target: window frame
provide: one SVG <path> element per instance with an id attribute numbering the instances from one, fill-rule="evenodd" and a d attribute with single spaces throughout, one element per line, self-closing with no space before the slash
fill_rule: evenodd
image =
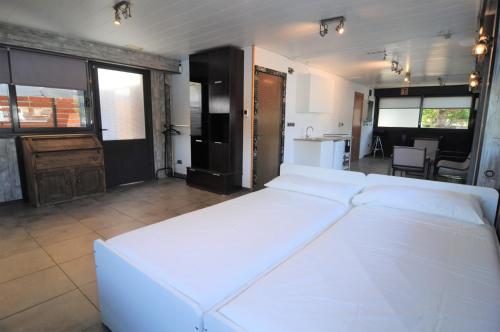
<path id="1" fill-rule="evenodd" d="M 11 127 L 9 128 L 0 128 L 0 134 L 5 134 L 12 133 L 15 121 L 15 120 L 13 117 L 13 99 L 11 92 L 11 84 L 5 83 L 0 83 L 1 84 L 5 84 L 8 86 L 9 100 L 9 108 L 11 123 Z"/>
<path id="2" fill-rule="evenodd" d="M 84 127 L 58 127 L 22 128 L 19 121 L 17 101 L 16 85 L 12 84 L 8 84 L 9 94 L 10 113 L 12 121 L 12 124 L 10 128 L 0 128 L 0 134 L 10 134 L 14 135 L 19 134 L 57 134 L 80 133 L 84 133 L 93 132 L 95 127 L 94 113 L 91 100 L 92 100 L 91 93 L 89 88 L 83 91 L 85 110 L 85 114 L 87 121 L 87 125 Z M 53 116 L 56 117 L 55 110 Z"/>
<path id="3" fill-rule="evenodd" d="M 475 116 L 475 111 L 474 107 L 477 97 L 473 94 L 453 94 L 431 95 L 422 94 L 418 95 L 396 96 L 376 96 L 376 120 L 374 117 L 374 128 L 379 128 L 385 130 L 390 130 L 395 129 L 399 130 L 408 129 L 413 130 L 417 129 L 432 131 L 440 130 L 461 131 L 470 131 L 474 128 L 472 126 Z M 459 129 L 461 128 L 430 128 L 422 127 L 421 125 L 423 110 L 423 102 L 426 97 L 430 98 L 437 97 L 471 97 L 471 104 L 469 108 L 470 113 L 469 114 L 468 124 L 467 128 Z M 418 125 L 417 127 L 396 127 L 378 126 L 379 119 L 380 106 L 380 98 L 391 98 L 393 97 L 402 98 L 420 98 L 420 101 Z"/>

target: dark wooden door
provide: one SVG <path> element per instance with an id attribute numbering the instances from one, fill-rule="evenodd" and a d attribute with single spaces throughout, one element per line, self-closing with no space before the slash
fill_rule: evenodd
<path id="1" fill-rule="evenodd" d="M 360 145 L 361 137 L 361 132 L 362 118 L 364 98 L 364 94 L 355 91 L 354 98 L 353 116 L 352 125 L 352 133 L 351 156 L 351 160 L 354 161 L 359 160 Z"/>
<path id="2" fill-rule="evenodd" d="M 100 139 L 102 143 L 104 152 L 106 187 L 112 187 L 117 185 L 149 180 L 154 178 L 151 113 L 149 74 L 145 71 L 108 65 L 94 64 L 93 69 L 95 88 L 95 104 L 97 112 L 97 121 L 96 125 Z"/>
<path id="3" fill-rule="evenodd" d="M 261 72 L 257 72 L 256 95 L 256 102 L 258 105 L 257 125 L 255 135 L 257 139 L 257 158 L 255 174 L 256 174 L 255 189 L 263 188 L 266 183 L 279 175 L 279 169 L 281 161 L 282 131 L 283 90 L 282 89 L 284 78 L 266 73 Z"/>

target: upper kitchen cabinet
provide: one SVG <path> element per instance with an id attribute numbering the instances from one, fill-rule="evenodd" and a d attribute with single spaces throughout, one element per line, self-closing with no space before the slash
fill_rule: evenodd
<path id="1" fill-rule="evenodd" d="M 334 84 L 333 80 L 325 77 L 308 73 L 306 74 L 299 74 L 297 78 L 297 112 L 302 112 L 325 113 L 333 112 L 334 104 Z"/>

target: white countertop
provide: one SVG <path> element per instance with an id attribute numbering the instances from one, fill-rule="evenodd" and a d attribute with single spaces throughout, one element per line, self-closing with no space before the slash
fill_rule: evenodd
<path id="1" fill-rule="evenodd" d="M 313 137 L 305 137 L 295 138 L 294 140 L 298 141 L 302 141 L 321 142 L 331 141 L 350 140 L 352 136 L 346 135 L 327 135 L 329 136 Z"/>

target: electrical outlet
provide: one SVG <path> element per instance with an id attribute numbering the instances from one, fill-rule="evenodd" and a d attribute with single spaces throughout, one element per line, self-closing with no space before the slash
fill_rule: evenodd
<path id="1" fill-rule="evenodd" d="M 177 164 L 182 164 L 182 160 L 177 160 Z"/>

